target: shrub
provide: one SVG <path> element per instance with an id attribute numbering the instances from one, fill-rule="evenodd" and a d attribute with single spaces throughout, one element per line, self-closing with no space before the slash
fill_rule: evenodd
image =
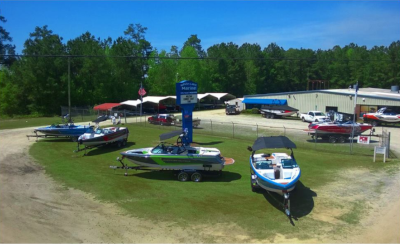
<path id="1" fill-rule="evenodd" d="M 259 109 L 257 108 L 252 108 L 252 112 L 250 113 L 255 114 L 259 114 Z"/>

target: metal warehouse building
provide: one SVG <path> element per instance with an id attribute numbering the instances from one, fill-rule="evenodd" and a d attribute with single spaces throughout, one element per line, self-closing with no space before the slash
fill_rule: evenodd
<path id="1" fill-rule="evenodd" d="M 302 113 L 314 110 L 325 112 L 332 110 L 338 112 L 350 114 L 354 114 L 355 90 L 351 89 L 332 89 L 328 90 L 318 90 L 294 92 L 276 93 L 252 95 L 244 96 L 246 103 L 246 108 L 250 108 L 254 106 L 261 106 L 252 104 L 250 100 L 269 99 L 286 100 L 288 105 L 297 109 Z M 399 86 L 393 86 L 392 89 L 364 88 L 360 88 L 357 93 L 356 112 L 360 118 L 365 113 L 378 111 L 377 110 L 382 107 L 389 107 L 400 113 L 400 101 Z"/>

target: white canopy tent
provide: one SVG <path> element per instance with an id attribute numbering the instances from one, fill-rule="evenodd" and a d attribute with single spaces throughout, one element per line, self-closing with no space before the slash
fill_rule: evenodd
<path id="1" fill-rule="evenodd" d="M 198 94 L 198 100 L 200 100 L 208 96 L 216 98 L 219 100 L 221 100 L 221 98 L 232 99 L 236 98 L 237 97 L 233 95 L 228 93 L 207 93 L 203 94 Z"/>

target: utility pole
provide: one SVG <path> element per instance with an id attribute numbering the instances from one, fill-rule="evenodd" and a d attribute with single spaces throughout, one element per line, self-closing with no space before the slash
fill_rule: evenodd
<path id="1" fill-rule="evenodd" d="M 69 123 L 72 123 L 71 112 L 71 107 L 70 90 L 70 57 L 68 57 L 68 111 Z"/>
<path id="2" fill-rule="evenodd" d="M 356 122 L 356 117 L 357 115 L 356 110 L 357 100 L 358 84 L 358 80 L 357 83 L 352 87 L 355 88 L 354 106 L 354 110 L 353 121 L 351 137 L 350 152 L 351 155 L 353 152 L 354 130 L 354 126 Z"/>

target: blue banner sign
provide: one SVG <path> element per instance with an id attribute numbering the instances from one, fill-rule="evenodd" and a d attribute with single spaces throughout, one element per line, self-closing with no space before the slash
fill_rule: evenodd
<path id="1" fill-rule="evenodd" d="M 192 81 L 185 80 L 178 83 L 176 83 L 176 101 L 178 105 L 191 104 L 196 104 L 197 102 L 197 96 L 198 84 Z"/>
<path id="2" fill-rule="evenodd" d="M 193 124 L 192 117 L 193 110 L 197 101 L 197 96 L 198 84 L 192 81 L 184 80 L 176 84 L 176 101 L 178 105 L 180 105 L 182 113 L 182 129 L 187 132 L 187 136 L 183 143 L 188 146 L 193 140 Z"/>

